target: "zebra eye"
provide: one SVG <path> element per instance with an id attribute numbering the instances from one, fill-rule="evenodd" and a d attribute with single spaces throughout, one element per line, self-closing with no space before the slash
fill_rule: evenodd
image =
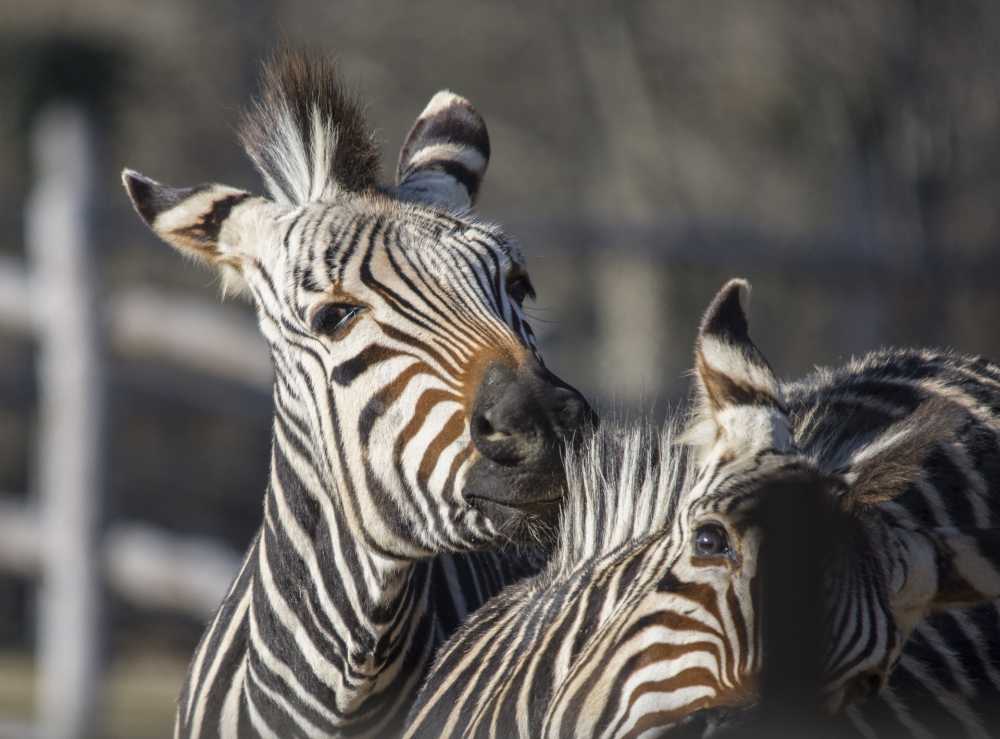
<path id="1" fill-rule="evenodd" d="M 535 291 L 529 279 L 526 275 L 519 275 L 509 280 L 507 286 L 508 295 L 520 306 L 527 297 L 535 299 Z"/>
<path id="2" fill-rule="evenodd" d="M 310 328 L 316 334 L 327 336 L 333 336 L 347 325 L 363 310 L 363 306 L 345 303 L 327 303 L 315 311 L 311 319 Z"/>
<path id="3" fill-rule="evenodd" d="M 699 527 L 695 533 L 694 546 L 695 554 L 699 556 L 719 556 L 730 552 L 728 537 L 724 528 L 720 524 L 711 523 Z"/>

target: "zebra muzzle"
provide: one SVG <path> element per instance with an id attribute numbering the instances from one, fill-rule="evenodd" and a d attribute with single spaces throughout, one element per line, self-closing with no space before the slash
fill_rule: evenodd
<path id="1" fill-rule="evenodd" d="M 472 467 L 466 483 L 465 497 L 492 519 L 509 517 L 517 513 L 545 517 L 554 516 L 565 487 L 562 459 L 565 444 L 594 422 L 594 412 L 580 393 L 532 359 L 518 368 L 503 362 L 495 362 L 484 373 L 472 410 L 470 421 L 471 436 L 479 457 Z"/>

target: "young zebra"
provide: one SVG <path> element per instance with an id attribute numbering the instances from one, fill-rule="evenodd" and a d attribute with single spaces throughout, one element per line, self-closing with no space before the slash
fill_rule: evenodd
<path id="1" fill-rule="evenodd" d="M 1000 598 L 1000 539 L 996 527 L 1000 498 L 990 492 L 1000 479 L 1000 368 L 978 359 L 928 352 L 880 352 L 802 383 L 782 386 L 751 341 L 740 295 L 746 284 L 734 280 L 716 297 L 702 324 L 696 349 L 697 409 L 683 437 L 688 458 L 683 462 L 669 427 L 658 440 L 636 430 L 619 441 L 606 423 L 583 458 L 567 462 L 570 490 L 556 554 L 543 574 L 509 588 L 478 611 L 442 649 L 410 715 L 409 736 L 637 736 L 656 733 L 698 716 L 714 721 L 756 702 L 770 647 L 761 641 L 761 554 L 776 540 L 761 514 L 769 503 L 814 497 L 830 531 L 817 598 L 829 649 L 816 657 L 829 709 L 854 703 L 892 677 L 878 699 L 848 712 L 862 734 L 984 735 L 983 702 L 1000 697 L 1000 623 L 995 604 L 963 613 L 955 608 Z M 957 638 L 940 626 L 944 619 L 968 626 Z"/>
<path id="2" fill-rule="evenodd" d="M 478 552 L 540 531 L 557 508 L 563 485 L 560 439 L 580 426 L 592 413 L 580 394 L 544 368 L 520 303 L 533 292 L 520 251 L 502 231 L 469 213 L 490 155 L 485 123 L 467 101 L 444 91 L 433 97 L 409 134 L 400 156 L 396 188 L 377 187 L 378 156 L 358 108 L 336 83 L 331 64 L 285 53 L 265 68 L 262 98 L 243 123 L 242 142 L 267 183 L 270 199 L 216 184 L 176 190 L 126 169 L 122 178 L 137 211 L 158 236 L 185 254 L 215 267 L 252 297 L 275 366 L 273 451 L 261 527 L 231 588 L 195 652 L 178 707 L 175 736 L 385 736 L 399 726 L 435 649 L 465 616 L 522 571 L 519 561 Z"/>

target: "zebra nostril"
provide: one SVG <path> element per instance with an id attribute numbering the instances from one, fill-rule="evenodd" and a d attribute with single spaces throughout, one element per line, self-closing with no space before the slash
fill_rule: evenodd
<path id="1" fill-rule="evenodd" d="M 522 384 L 508 383 L 500 387 L 499 397 L 489 398 L 476 409 L 470 425 L 474 444 L 483 455 L 496 462 L 506 465 L 517 465 L 537 459 L 544 455 L 546 448 L 544 438 L 544 421 L 542 408 Z"/>
<path id="2" fill-rule="evenodd" d="M 880 692 L 882 684 L 882 677 L 880 673 L 872 672 L 861 678 L 859 687 L 860 699 L 865 700 L 873 697 Z"/>
<path id="3" fill-rule="evenodd" d="M 875 670 L 869 670 L 856 676 L 845 685 L 841 692 L 840 703 L 837 710 L 866 701 L 876 696 L 882 689 L 884 676 L 882 672 Z"/>
<path id="4" fill-rule="evenodd" d="M 565 388 L 560 388 L 555 391 L 556 401 L 553 409 L 557 426 L 564 431 L 574 430 L 587 422 L 596 423 L 596 415 L 585 399 L 576 391 Z"/>
<path id="5" fill-rule="evenodd" d="M 477 434 L 482 438 L 493 439 L 503 438 L 509 436 L 508 433 L 498 428 L 491 417 L 491 411 L 487 411 L 478 415 L 474 421 Z"/>
<path id="6" fill-rule="evenodd" d="M 560 462 L 559 449 L 565 438 L 582 426 L 593 413 L 582 396 L 543 368 L 514 368 L 498 364 L 486 372 L 478 392 L 470 425 L 473 443 L 486 458 L 508 465 L 523 464 L 530 466 L 552 468 Z"/>

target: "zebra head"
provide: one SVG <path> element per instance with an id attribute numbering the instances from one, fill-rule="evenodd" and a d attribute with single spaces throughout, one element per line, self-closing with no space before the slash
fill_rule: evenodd
<path id="1" fill-rule="evenodd" d="M 467 551 L 492 545 L 556 511 L 562 488 L 561 440 L 579 428 L 593 413 L 579 392 L 545 369 L 521 304 L 534 293 L 521 250 L 502 230 L 471 213 L 490 152 L 485 122 L 465 99 L 444 91 L 435 95 L 416 121 L 402 149 L 395 186 L 377 185 L 378 154 L 359 108 L 339 86 L 331 64 L 289 52 L 265 66 L 261 98 L 247 115 L 240 133 L 246 149 L 267 184 L 268 198 L 216 183 L 178 190 L 126 169 L 122 180 L 138 212 L 157 235 L 185 254 L 219 269 L 226 285 L 250 294 L 275 364 L 275 445 L 302 484 L 331 496 L 339 517 L 374 550 L 395 558 L 417 558 L 443 551 Z"/>
<path id="2" fill-rule="evenodd" d="M 786 687 L 808 685 L 810 646 L 822 642 L 826 651 L 814 654 L 815 683 L 827 710 L 835 711 L 877 693 L 885 685 L 914 627 L 934 609 L 979 603 L 996 596 L 1000 581 L 981 553 L 994 550 L 998 532 L 908 528 L 898 524 L 880 508 L 918 479 L 934 446 L 949 442 L 961 420 L 957 406 L 943 398 L 930 398 L 909 415 L 871 439 L 853 446 L 854 452 L 831 469 L 828 456 L 799 450 L 795 435 L 808 420 L 797 417 L 786 405 L 782 386 L 750 336 L 745 307 L 748 283 L 733 279 L 716 296 L 703 319 L 696 345 L 697 406 L 685 440 L 692 445 L 697 480 L 682 496 L 677 527 L 691 554 L 675 571 L 680 579 L 706 580 L 722 615 L 719 627 L 732 635 L 738 670 L 752 685 L 740 694 L 766 694 L 777 681 Z"/>
<path id="3" fill-rule="evenodd" d="M 900 640 L 892 624 L 883 559 L 869 555 L 874 536 L 839 504 L 847 486 L 843 476 L 822 471 L 796 448 L 793 420 L 779 381 L 750 337 L 745 308 L 748 284 L 734 279 L 714 298 L 702 321 L 695 348 L 696 401 L 687 428 L 680 438 L 689 452 L 688 468 L 678 480 L 672 512 L 660 531 L 640 541 L 619 558 L 638 574 L 648 567 L 653 586 L 641 587 L 618 607 L 562 683 L 546 715 L 546 729 L 572 724 L 579 735 L 646 736 L 684 725 L 687 730 L 717 729 L 757 718 L 753 708 L 768 700 L 776 671 L 784 688 L 819 707 L 829 674 L 835 674 L 838 692 L 875 669 L 884 674 L 898 654 Z M 832 643 L 827 607 L 841 571 L 857 576 L 861 593 L 872 600 L 877 627 L 865 653 L 842 660 L 837 650 L 822 651 L 815 648 Z"/>

